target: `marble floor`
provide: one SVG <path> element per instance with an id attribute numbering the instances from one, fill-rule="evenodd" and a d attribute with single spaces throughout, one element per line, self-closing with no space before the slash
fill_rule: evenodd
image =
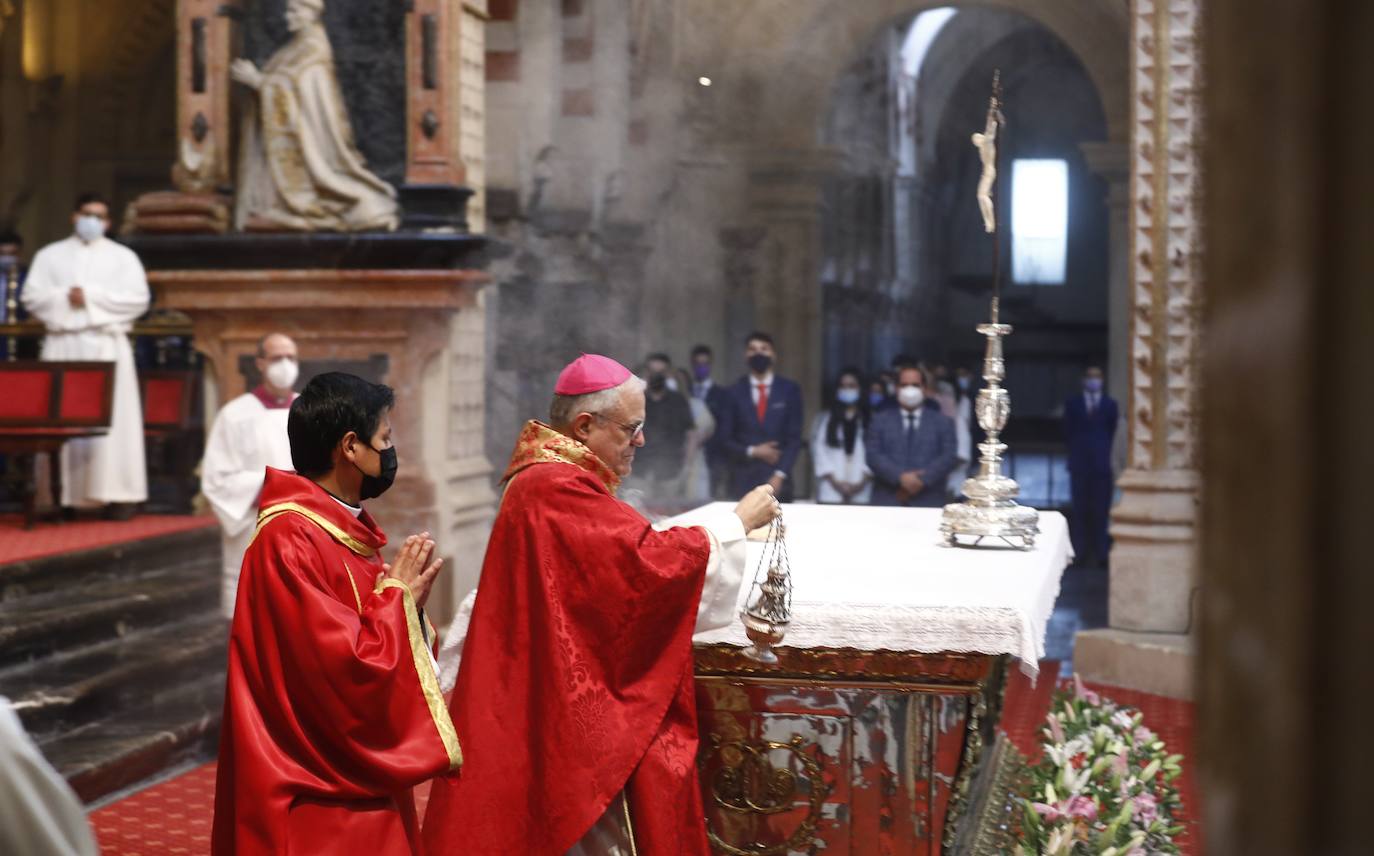
<path id="1" fill-rule="evenodd" d="M 1109 570 L 1104 566 L 1075 565 L 1065 569 L 1061 582 L 1060 594 L 1048 624 L 1046 634 L 1046 658 L 1060 661 L 1062 675 L 1072 674 L 1073 647 L 1075 634 L 1082 630 L 1108 626 L 1108 590 Z"/>

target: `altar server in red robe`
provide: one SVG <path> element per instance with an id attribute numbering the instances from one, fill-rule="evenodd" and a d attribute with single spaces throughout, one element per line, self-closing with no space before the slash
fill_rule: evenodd
<path id="1" fill-rule="evenodd" d="M 423 607 L 440 566 L 427 533 L 406 539 L 390 566 L 379 555 L 387 539 L 361 503 L 389 488 L 398 466 L 390 428 L 391 389 L 340 372 L 314 377 L 290 408 L 288 430 L 292 459 L 300 475 L 269 468 L 263 487 L 256 534 L 244 558 L 230 640 L 227 686 L 218 766 L 212 850 L 214 854 L 360 854 L 384 856 L 422 853 L 411 786 L 458 768 L 461 762 L 459 743 L 439 690 L 433 656 L 434 631 L 424 620 Z"/>
<path id="2" fill-rule="evenodd" d="M 560 374 L 548 424 L 527 422 L 503 479 L 506 489 L 488 546 L 450 709 L 468 754 L 462 775 L 436 781 L 425 821 L 425 842 L 432 854 L 551 856 L 637 852 L 645 856 L 709 853 L 694 762 L 698 743 L 693 681 L 692 634 L 734 621 L 743 569 L 745 531 L 767 524 L 779 511 L 770 487 L 758 489 L 701 527 L 657 529 L 616 495 L 617 484 L 630 472 L 636 451 L 654 437 L 645 420 L 644 382 L 612 359 L 585 354 Z"/>

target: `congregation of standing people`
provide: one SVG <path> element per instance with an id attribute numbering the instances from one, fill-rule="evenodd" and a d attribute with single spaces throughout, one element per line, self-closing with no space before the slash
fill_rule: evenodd
<path id="1" fill-rule="evenodd" d="M 723 383 L 713 350 L 704 344 L 693 347 L 687 368 L 675 368 L 668 353 L 650 353 L 639 370 L 646 384 L 646 431 L 652 436 L 628 485 L 641 491 L 649 503 L 689 504 L 740 496 L 765 483 L 784 501 L 813 497 L 818 503 L 935 506 L 956 498 L 972 459 L 971 421 L 972 372 L 962 367 L 953 371 L 901 354 L 881 371 L 865 373 L 857 367 L 844 367 L 827 392 L 824 408 L 808 420 L 800 384 L 786 376 L 785 358 L 768 332 L 756 331 L 745 338 L 737 380 Z M 810 492 L 797 488 L 803 450 L 810 454 Z"/>
<path id="2" fill-rule="evenodd" d="M 741 496 L 757 485 L 768 484 L 783 501 L 810 498 L 826 504 L 938 507 L 962 498 L 962 484 L 976 469 L 974 404 L 981 379 L 967 366 L 953 367 L 899 353 L 887 366 L 867 372 L 856 366 L 843 367 L 826 390 L 822 408 L 813 415 L 804 412 L 801 386 L 786 376 L 786 359 L 767 332 L 755 331 L 746 338 L 734 382 L 718 377 L 731 371 L 718 365 L 711 347 L 697 344 L 686 367 L 675 367 L 668 353 L 650 353 L 639 370 L 646 384 L 646 442 L 628 486 L 640 490 L 646 502 L 667 509 Z M 1088 564 L 1104 563 L 1109 549 L 1108 518 L 1115 485 L 1110 458 L 1119 418 L 1117 403 L 1104 392 L 1101 368 L 1088 367 L 1080 390 L 1068 399 L 1062 412 L 1070 490 L 1069 514 L 1077 556 Z M 807 451 L 811 469 L 808 489 L 799 489 L 796 480 L 805 466 L 800 453 Z"/>

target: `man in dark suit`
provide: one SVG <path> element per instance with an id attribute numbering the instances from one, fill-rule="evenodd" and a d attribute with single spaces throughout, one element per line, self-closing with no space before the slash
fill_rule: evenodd
<path id="1" fill-rule="evenodd" d="M 773 374 L 776 353 L 772 338 L 767 333 L 753 332 L 746 340 L 745 359 L 750 372 L 727 390 L 727 400 L 718 429 L 722 445 L 734 468 L 732 483 L 734 496 L 740 497 L 759 484 L 770 484 L 781 501 L 789 501 L 793 494 L 791 473 L 801 446 L 803 418 L 803 404 L 800 386 L 793 381 Z"/>
<path id="2" fill-rule="evenodd" d="M 1111 455 L 1119 414 L 1117 402 L 1103 392 L 1103 373 L 1101 367 L 1091 366 L 1084 373 L 1081 392 L 1066 399 L 1063 418 L 1068 457 L 1071 494 L 1070 532 L 1078 563 L 1094 564 L 1106 561 L 1109 548 L 1108 524 L 1114 484 L 1111 462 Z"/>
<path id="3" fill-rule="evenodd" d="M 711 348 L 703 343 L 693 347 L 691 356 L 692 366 L 692 396 L 705 404 L 717 427 L 704 448 L 710 479 L 712 497 L 720 499 L 726 498 L 731 491 L 729 457 L 724 445 L 723 417 L 729 398 L 727 389 L 715 383 L 712 377 L 713 355 Z"/>
<path id="4" fill-rule="evenodd" d="M 939 507 L 944 504 L 946 478 L 956 462 L 957 446 L 954 425 L 951 419 L 936 408 L 925 407 L 927 379 L 920 368 L 906 365 L 898 373 L 897 406 L 874 415 L 865 438 L 867 463 L 874 476 L 872 505 Z"/>

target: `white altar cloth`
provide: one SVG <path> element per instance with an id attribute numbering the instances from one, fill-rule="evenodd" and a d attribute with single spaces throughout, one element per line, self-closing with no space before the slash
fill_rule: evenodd
<path id="1" fill-rule="evenodd" d="M 1019 658 L 1022 671 L 1034 679 L 1044 650 L 1046 627 L 1058 594 L 1061 576 L 1072 556 L 1065 517 L 1056 512 L 1040 512 L 1040 535 L 1033 551 L 944 547 L 939 533 L 940 509 L 788 504 L 783 511 L 793 584 L 792 620 L 782 647 L 1008 654 Z M 750 644 L 737 620 L 728 627 L 697 634 L 696 644 Z M 748 542 L 749 557 L 738 605 L 744 605 L 764 547 L 763 542 Z M 727 503 L 715 503 L 666 520 L 659 525 L 691 525 L 717 506 L 734 507 Z"/>

